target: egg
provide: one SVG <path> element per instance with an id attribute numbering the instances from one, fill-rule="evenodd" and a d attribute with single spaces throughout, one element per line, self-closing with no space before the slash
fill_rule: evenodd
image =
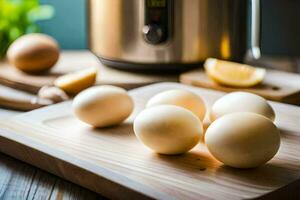
<path id="1" fill-rule="evenodd" d="M 150 99 L 147 103 L 146 107 L 150 107 L 154 106 L 167 104 L 179 106 L 189 110 L 192 112 L 202 120 L 204 119 L 206 112 L 206 107 L 204 102 L 201 97 L 190 91 L 181 89 L 171 89 L 173 90 L 168 90 L 157 94 Z"/>
<path id="2" fill-rule="evenodd" d="M 38 73 L 43 72 L 50 69 L 58 61 L 59 55 L 59 47 L 56 41 L 51 37 L 45 34 L 33 33 L 34 34 L 29 34 L 22 36 L 13 42 L 10 46 L 7 52 L 7 57 L 9 62 L 14 66 L 20 70 L 29 73 Z"/>
<path id="3" fill-rule="evenodd" d="M 279 149 L 280 143 L 280 132 L 270 119 L 258 114 L 245 112 L 241 112 L 239 113 L 231 113 L 219 118 L 210 125 L 207 130 L 205 136 L 205 142 L 210 153 L 218 160 L 229 166 L 237 168 L 253 168 L 262 165 L 272 159 Z"/>
<path id="4" fill-rule="evenodd" d="M 73 110 L 76 116 L 82 121 L 95 127 L 105 127 L 119 124 L 125 120 L 132 112 L 134 107 L 134 104 L 132 99 L 124 89 L 114 86 L 104 85 L 102 86 L 95 86 L 87 89 L 79 93 L 74 99 L 72 105 Z"/>
<path id="5" fill-rule="evenodd" d="M 243 92 L 233 92 L 226 95 L 225 95 L 216 101 L 213 105 L 210 112 L 210 117 L 211 121 L 213 121 L 218 118 L 222 116 L 230 113 L 239 112 L 250 112 L 259 114 L 264 116 L 268 118 L 273 121 L 274 121 L 275 117 L 275 113 L 274 111 L 268 102 L 263 98 L 257 95 L 251 93 Z"/>
<path id="6" fill-rule="evenodd" d="M 171 105 L 158 105 L 160 106 L 151 107 L 144 110 L 135 118 L 134 123 L 134 130 L 135 134 L 140 141 L 145 145 L 154 151 L 161 154 L 181 154 L 186 152 L 193 148 L 199 141 L 201 137 L 203 132 L 202 123 L 197 116 L 190 111 L 186 109 L 177 106 Z"/>

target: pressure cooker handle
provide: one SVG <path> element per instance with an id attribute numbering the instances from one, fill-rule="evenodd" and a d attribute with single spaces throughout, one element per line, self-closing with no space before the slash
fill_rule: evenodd
<path id="1" fill-rule="evenodd" d="M 260 34 L 261 16 L 261 1 L 259 0 L 251 0 L 251 31 L 250 46 L 250 50 L 253 58 L 256 59 L 260 58 L 261 54 L 260 47 Z"/>

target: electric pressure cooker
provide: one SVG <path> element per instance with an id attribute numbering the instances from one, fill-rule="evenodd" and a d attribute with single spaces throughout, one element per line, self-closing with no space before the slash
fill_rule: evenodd
<path id="1" fill-rule="evenodd" d="M 104 64 L 113 67 L 123 69 L 148 70 L 181 70 L 201 65 L 207 57 L 212 57 L 241 62 L 248 51 L 255 57 L 259 57 L 260 0 L 213 0 L 89 0 L 89 42 L 90 48 L 100 59 Z M 251 45 L 246 45 L 249 39 Z"/>

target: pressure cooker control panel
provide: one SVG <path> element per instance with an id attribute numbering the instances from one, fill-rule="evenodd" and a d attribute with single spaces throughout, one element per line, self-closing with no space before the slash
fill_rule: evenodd
<path id="1" fill-rule="evenodd" d="M 144 40 L 145 38 L 146 42 L 154 45 L 163 43 L 167 41 L 170 36 L 171 32 L 171 28 L 172 22 L 171 24 L 172 12 L 172 0 L 145 0 L 145 24 L 143 28 Z"/>

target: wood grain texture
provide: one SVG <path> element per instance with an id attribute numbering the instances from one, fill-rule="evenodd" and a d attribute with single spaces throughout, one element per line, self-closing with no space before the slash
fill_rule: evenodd
<path id="1" fill-rule="evenodd" d="M 223 95 L 223 93 L 172 83 L 163 83 L 149 86 L 130 91 L 134 99 L 136 106 L 134 113 L 126 122 L 119 126 L 101 129 L 94 129 L 79 121 L 73 116 L 69 101 L 56 105 L 36 110 L 1 122 L 0 139 L 0 151 L 37 166 L 66 179 L 109 197 L 121 199 L 138 199 L 145 198 L 168 199 L 235 199 L 264 197 L 271 193 L 280 191 L 280 194 L 289 193 L 295 186 L 300 178 L 300 160 L 299 156 L 300 148 L 300 108 L 295 106 L 272 102 L 271 103 L 276 113 L 276 123 L 281 131 L 282 140 L 279 152 L 267 165 L 255 169 L 243 170 L 235 169 L 224 166 L 210 155 L 205 146 L 201 143 L 188 153 L 178 156 L 166 156 L 155 154 L 138 142 L 134 135 L 132 128 L 132 122 L 135 116 L 143 107 L 148 98 L 161 91 L 174 88 L 182 88 L 191 90 L 202 96 L 209 107 L 216 99 Z M 296 191 L 295 197 L 300 198 L 300 192 Z"/>
<path id="2" fill-rule="evenodd" d="M 49 174 L 41 170 L 7 156 L 0 154 L 0 200 L 9 200 L 13 199 L 20 200 L 39 200 L 52 199 L 54 200 L 59 199 L 63 200 L 66 199 L 70 200 L 101 199 L 105 199 L 105 198 L 90 191 L 80 187 L 67 181 L 62 180 L 56 176 Z"/>
<path id="3" fill-rule="evenodd" d="M 87 68 L 88 67 L 97 67 L 99 70 L 99 75 L 97 78 L 97 84 L 111 84 L 120 86 L 128 89 L 152 83 L 160 82 L 165 81 L 178 81 L 178 75 L 175 74 L 171 75 L 162 75 L 148 74 L 129 72 L 109 68 L 101 64 L 98 58 L 91 53 L 90 51 L 86 50 L 79 51 L 65 51 L 61 52 L 60 58 L 58 62 L 49 72 L 42 74 L 36 75 L 32 75 L 24 73 L 18 70 L 5 61 L 0 62 L 0 84 L 6 85 L 11 87 L 29 92 L 36 94 L 41 87 L 45 85 L 52 85 L 54 81 L 58 76 L 78 70 Z"/>
<path id="4" fill-rule="evenodd" d="M 129 72 L 109 68 L 101 64 L 97 57 L 87 50 L 83 50 L 81 51 L 63 51 L 58 62 L 49 72 L 36 75 L 27 74 L 16 69 L 5 61 L 0 62 L 0 84 L 16 89 L 28 92 L 36 95 L 40 88 L 46 85 L 53 85 L 54 80 L 61 75 L 94 66 L 99 69 L 99 72 L 96 83 L 100 85 L 109 84 L 118 86 L 129 89 L 148 84 L 165 81 L 178 81 L 178 74 L 169 75 L 163 74 L 148 74 Z M 33 98 L 37 97 L 32 95 L 29 99 L 29 94 L 25 95 L 16 95 L 6 91 L 2 92 L 2 85 L 0 88 L 0 106 L 3 107 L 18 110 L 27 111 L 42 107 L 49 104 L 49 101 L 42 101 L 41 98 L 38 102 Z"/>
<path id="5" fill-rule="evenodd" d="M 270 100 L 287 103 L 298 105 L 300 105 L 300 75 L 280 71 L 272 70 L 267 70 L 267 73 L 265 79 L 262 84 L 255 87 L 249 88 L 235 88 L 224 86 L 217 84 L 207 77 L 206 73 L 201 69 L 191 71 L 187 72 L 180 75 L 180 82 L 186 84 L 205 88 L 217 90 L 225 92 L 240 91 L 245 91 L 254 93 L 262 96 Z"/>

